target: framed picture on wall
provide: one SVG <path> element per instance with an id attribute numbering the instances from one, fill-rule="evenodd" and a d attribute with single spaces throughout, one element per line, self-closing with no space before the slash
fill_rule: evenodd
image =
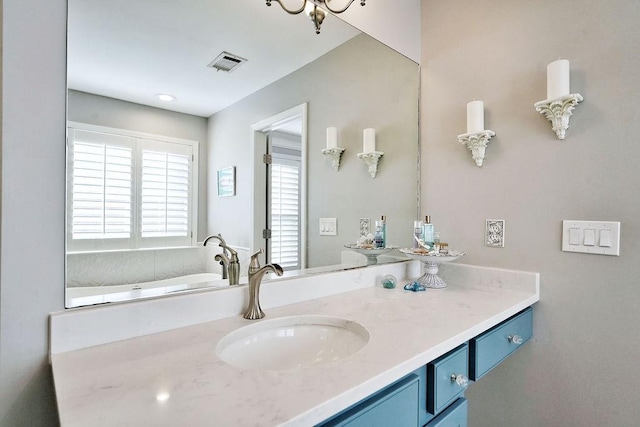
<path id="1" fill-rule="evenodd" d="M 217 170 L 217 183 L 218 197 L 226 197 L 235 196 L 236 192 L 235 185 L 235 176 L 236 170 L 235 166 L 225 168 Z"/>

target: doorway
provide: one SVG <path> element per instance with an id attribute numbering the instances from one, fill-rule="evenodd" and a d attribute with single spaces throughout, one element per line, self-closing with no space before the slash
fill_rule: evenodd
<path id="1" fill-rule="evenodd" d="M 254 188 L 252 216 L 253 241 L 252 252 L 264 249 L 266 263 L 272 262 L 280 264 L 286 271 L 302 269 L 306 267 L 306 252 L 307 226 L 306 213 L 307 199 L 306 190 L 307 104 L 306 103 L 268 118 L 252 125 L 253 188 Z"/>
<path id="2" fill-rule="evenodd" d="M 267 230 L 265 238 L 266 256 L 267 261 L 279 264 L 286 270 L 297 270 L 302 268 L 301 257 L 301 169 L 301 124 L 298 119 L 287 127 L 290 133 L 286 133 L 281 129 L 269 132 L 267 136 L 267 153 L 270 157 L 270 161 L 265 166 L 267 189 L 267 199 L 266 210 Z"/>

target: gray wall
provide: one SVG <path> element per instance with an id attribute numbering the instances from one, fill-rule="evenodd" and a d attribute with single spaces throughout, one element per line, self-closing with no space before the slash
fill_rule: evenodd
<path id="1" fill-rule="evenodd" d="M 207 179 L 207 122 L 206 118 L 161 109 L 73 90 L 69 90 L 68 105 L 68 120 L 83 123 L 114 128 L 198 141 L 199 145 L 198 229 L 198 241 L 206 239 Z"/>
<path id="2" fill-rule="evenodd" d="M 65 40 L 66 2 L 62 0 L 4 0 L 3 5 L 3 26 L 2 171 L 0 290 L 0 426 L 25 427 L 57 425 L 57 413 L 48 358 L 48 313 L 64 307 L 64 221 L 65 105 Z"/>
<path id="3" fill-rule="evenodd" d="M 640 303 L 639 223 L 640 201 L 638 194 L 640 147 L 637 141 L 640 81 L 639 77 L 640 9 L 636 0 L 546 0 L 532 1 L 422 0 L 422 98 L 423 210 L 429 211 L 444 240 L 467 252 L 466 263 L 541 272 L 541 300 L 535 309 L 535 339 L 497 369 L 470 387 L 470 426 L 637 426 L 640 419 L 640 388 L 636 382 L 640 372 L 640 331 L 636 320 Z M 534 110 L 533 104 L 546 98 L 546 65 L 560 57 L 571 60 L 572 92 L 581 93 L 585 99 L 574 112 L 565 141 L 557 140 L 548 121 Z M 567 219 L 616 220 L 622 223 L 621 257 L 611 257 L 561 252 L 561 221 Z M 474 98 L 486 101 L 486 127 L 497 132 L 489 144 L 483 168 L 476 167 L 469 152 L 455 138 L 466 130 L 465 105 Z M 499 249 L 483 247 L 484 220 L 506 219 L 506 248 Z"/>
<path id="4" fill-rule="evenodd" d="M 213 195 L 209 200 L 209 232 L 222 232 L 227 240 L 241 246 L 250 246 L 251 160 L 249 155 L 250 125 L 302 103 L 308 102 L 308 267 L 340 263 L 340 253 L 345 243 L 355 242 L 359 235 L 359 218 L 368 217 L 374 220 L 385 214 L 388 219 L 388 241 L 392 244 L 409 246 L 417 205 L 416 197 L 417 189 L 416 174 L 418 147 L 417 102 L 418 72 L 416 64 L 367 36 L 362 34 L 299 70 L 211 117 L 209 124 L 209 142 L 210 188 L 214 188 L 215 171 L 224 166 L 237 165 L 237 197 L 219 199 Z M 371 178 L 364 163 L 355 156 L 362 151 L 362 129 L 373 126 L 377 132 L 377 150 L 384 152 L 376 179 Z M 334 172 L 328 159 L 320 152 L 326 145 L 326 127 L 338 127 L 338 146 L 345 148 L 339 172 Z M 338 236 L 319 236 L 319 217 L 336 217 L 338 221 Z"/>

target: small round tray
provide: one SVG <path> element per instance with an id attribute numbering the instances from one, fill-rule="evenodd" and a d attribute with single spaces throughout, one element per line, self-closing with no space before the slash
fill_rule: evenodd
<path id="1" fill-rule="evenodd" d="M 365 248 L 357 246 L 357 244 L 346 244 L 345 247 L 355 252 L 366 256 L 367 260 L 367 265 L 372 265 L 377 264 L 377 256 L 387 253 L 398 248 L 395 246 L 388 246 L 384 248 Z"/>
<path id="2" fill-rule="evenodd" d="M 394 249 L 398 248 L 394 246 L 388 246 L 384 248 L 365 248 L 357 246 L 357 244 L 345 244 L 344 247 L 359 253 L 366 255 L 378 255 L 386 253 Z"/>
<path id="3" fill-rule="evenodd" d="M 420 253 L 416 253 L 410 248 L 402 248 L 398 250 L 410 258 L 427 262 L 446 262 L 455 260 L 460 257 L 465 255 L 466 253 L 452 250 L 449 250 L 447 254 L 436 254 Z"/>

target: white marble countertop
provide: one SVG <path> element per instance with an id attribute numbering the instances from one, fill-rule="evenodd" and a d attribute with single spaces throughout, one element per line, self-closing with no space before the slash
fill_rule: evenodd
<path id="1" fill-rule="evenodd" d="M 328 364 L 285 371 L 242 370 L 220 360 L 215 353 L 216 343 L 232 330 L 255 322 L 236 316 L 102 345 L 51 355 L 61 426 L 275 426 L 311 426 L 346 408 L 538 301 L 538 274 L 533 274 L 514 286 L 499 276 L 474 280 L 470 269 L 452 270 L 446 289 L 415 293 L 402 290 L 401 286 L 392 290 L 376 286 L 265 310 L 268 319 L 291 315 L 310 314 L 335 316 L 357 321 L 371 333 L 369 343 L 355 355 Z"/>

